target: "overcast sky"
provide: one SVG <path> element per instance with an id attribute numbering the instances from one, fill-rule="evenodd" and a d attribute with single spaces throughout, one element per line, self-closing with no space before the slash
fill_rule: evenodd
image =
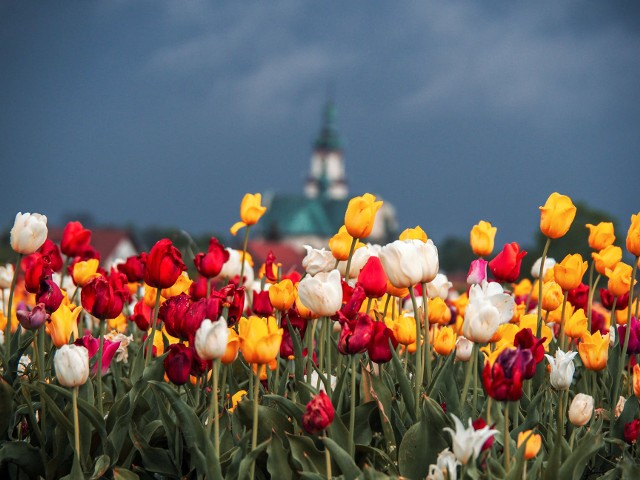
<path id="1" fill-rule="evenodd" d="M 400 229 L 419 224 L 437 241 L 450 234 L 467 236 L 472 225 L 483 218 L 498 227 L 497 242 L 529 242 L 539 223 L 538 208 L 554 190 L 613 214 L 626 231 L 631 213 L 640 211 L 640 13 L 637 2 L 540 1 L 536 2 L 376 2 L 235 2 L 133 0 L 42 2 L 0 0 L 0 156 L 3 172 L 0 199 L 0 226 L 10 226 L 17 211 L 42 212 L 59 225 L 67 212 L 91 212 L 97 223 L 177 226 L 191 232 L 226 231 L 237 220 L 240 201 L 245 192 L 301 192 L 329 84 L 338 108 L 338 124 L 347 142 L 346 165 L 351 194 L 376 193 L 396 206 Z"/>

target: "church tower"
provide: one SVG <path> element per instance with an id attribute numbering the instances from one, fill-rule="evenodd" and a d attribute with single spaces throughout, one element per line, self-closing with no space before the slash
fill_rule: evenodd
<path id="1" fill-rule="evenodd" d="M 346 199 L 348 195 L 348 190 L 345 175 L 345 170 L 343 152 L 343 141 L 338 131 L 336 121 L 336 107 L 330 100 L 325 106 L 323 114 L 323 123 L 319 134 L 315 142 L 311 160 L 310 174 L 305 185 L 305 194 L 307 198 L 314 198 L 339 200 Z"/>

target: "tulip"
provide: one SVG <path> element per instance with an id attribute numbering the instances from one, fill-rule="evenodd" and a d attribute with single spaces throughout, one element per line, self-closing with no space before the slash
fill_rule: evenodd
<path id="1" fill-rule="evenodd" d="M 626 354 L 633 355 L 640 353 L 640 322 L 633 315 L 630 322 L 631 324 L 631 329 L 629 333 L 629 338 L 628 345 Z M 628 327 L 628 325 L 623 325 L 618 327 L 618 334 L 620 339 L 626 338 L 626 330 Z M 623 348 L 624 340 L 619 343 L 621 351 Z"/>
<path id="2" fill-rule="evenodd" d="M 549 273 L 554 268 L 556 264 L 556 260 L 550 257 L 546 257 L 543 269 L 542 276 L 543 280 L 546 280 Z M 531 275 L 533 278 L 538 279 L 540 275 L 540 268 L 542 261 L 542 257 L 539 257 L 533 264 L 531 268 Z"/>
<path id="3" fill-rule="evenodd" d="M 64 228 L 60 247 L 63 254 L 70 257 L 80 256 L 86 249 L 89 245 L 91 240 L 91 230 L 85 229 L 81 223 L 76 221 L 70 221 Z"/>
<path id="4" fill-rule="evenodd" d="M 457 479 L 457 468 L 460 463 L 454 454 L 447 448 L 439 453 L 435 464 L 431 464 L 428 471 L 427 480 L 440 480 Z"/>
<path id="5" fill-rule="evenodd" d="M 7 264 L 3 266 L 0 266 L 0 289 L 8 289 L 12 282 L 14 274 L 14 268 L 12 264 Z"/>
<path id="6" fill-rule="evenodd" d="M 455 431 L 449 427 L 442 429 L 449 433 L 452 439 L 453 451 L 457 459 L 465 466 L 470 461 L 474 461 L 480 453 L 486 441 L 493 437 L 499 430 L 490 429 L 489 425 L 477 430 L 473 427 L 471 418 L 468 421 L 468 427 L 465 428 L 459 418 L 451 414 L 455 427 Z"/>
<path id="7" fill-rule="evenodd" d="M 415 318 L 405 313 L 397 317 L 393 324 L 393 332 L 394 336 L 398 342 L 403 345 L 410 345 L 416 343 L 416 331 Z"/>
<path id="8" fill-rule="evenodd" d="M 533 459 L 538 453 L 541 447 L 542 443 L 542 438 L 540 434 L 534 434 L 532 430 L 526 430 L 519 433 L 517 439 L 517 448 L 519 448 L 526 443 L 524 456 L 525 460 Z"/>
<path id="9" fill-rule="evenodd" d="M 397 347 L 398 343 L 393 335 L 393 331 L 384 324 L 384 322 L 373 322 L 371 330 L 371 339 L 367 348 L 370 360 L 376 363 L 385 363 L 390 361 L 392 357 L 392 348 L 395 349 Z"/>
<path id="10" fill-rule="evenodd" d="M 281 311 L 287 311 L 292 307 L 297 297 L 297 291 L 294 286 L 292 281 L 289 279 L 286 279 L 274 284 L 269 288 L 268 293 L 270 301 L 274 308 Z"/>
<path id="11" fill-rule="evenodd" d="M 103 375 L 108 369 L 112 360 L 120 346 L 120 342 L 111 340 L 105 337 L 104 339 L 101 369 L 100 371 Z M 90 333 L 86 333 L 83 337 L 79 338 L 74 341 L 74 345 L 85 347 L 91 360 L 99 351 L 99 345 L 100 341 L 98 338 L 94 338 Z M 98 362 L 92 367 L 92 373 L 95 374 L 98 370 Z"/>
<path id="12" fill-rule="evenodd" d="M 83 346 L 71 345 L 61 345 L 54 355 L 54 365 L 57 377 L 60 384 L 67 387 L 74 387 L 82 385 L 87 381 L 89 374 L 89 357 L 87 349 Z"/>
<path id="13" fill-rule="evenodd" d="M 581 341 L 578 346 L 578 350 L 584 366 L 589 370 L 598 371 L 603 369 L 606 367 L 608 358 L 609 338 L 609 334 L 601 335 L 600 331 L 598 331 L 594 334 L 587 333 L 583 336 Z"/>
<path id="14" fill-rule="evenodd" d="M 597 225 L 587 224 L 586 226 L 589 230 L 588 244 L 591 249 L 599 251 L 613 244 L 615 240 L 614 227 L 612 222 L 601 222 Z"/>
<path id="15" fill-rule="evenodd" d="M 234 281 L 236 283 L 243 285 L 251 285 L 254 280 L 253 262 L 249 253 L 228 248 L 226 249 L 229 253 L 229 260 L 223 264 L 223 265 L 218 278 Z M 235 281 L 236 277 L 239 279 L 242 273 L 242 281 Z M 242 260 L 243 254 L 245 259 L 243 264 Z"/>
<path id="16" fill-rule="evenodd" d="M 343 323 L 338 344 L 338 348 L 339 352 L 345 355 L 353 355 L 363 352 L 368 349 L 374 334 L 374 323 L 370 316 L 359 312 L 353 320 L 347 320 Z"/>
<path id="17" fill-rule="evenodd" d="M 592 256 L 595 263 L 595 268 L 598 273 L 602 275 L 606 275 L 606 270 L 615 268 L 613 267 L 622 260 L 622 248 L 613 245 L 610 245 L 597 253 L 593 251 Z"/>
<path id="18" fill-rule="evenodd" d="M 368 298 L 380 298 L 386 294 L 387 277 L 380 261 L 378 257 L 371 256 L 367 261 L 358 276 L 358 281 L 362 286 Z"/>
<path id="19" fill-rule="evenodd" d="M 460 361 L 465 362 L 469 361 L 473 350 L 474 343 L 463 336 L 459 336 L 456 342 L 456 361 Z"/>
<path id="20" fill-rule="evenodd" d="M 172 244 L 171 240 L 165 238 L 158 241 L 151 250 L 148 255 L 144 278 L 145 283 L 151 287 L 163 289 L 173 286 L 182 272 L 186 270 L 186 267 L 182 260 L 181 252 Z"/>
<path id="21" fill-rule="evenodd" d="M 302 417 L 302 426 L 306 432 L 313 435 L 328 429 L 334 419 L 335 411 L 330 398 L 326 394 L 324 391 L 320 391 L 320 393 L 312 398 L 306 406 L 306 410 Z"/>
<path id="22" fill-rule="evenodd" d="M 269 292 L 267 289 L 262 291 L 254 291 L 252 301 L 252 311 L 255 315 L 263 317 L 267 317 L 273 315 L 274 309 L 273 305 L 271 304 Z"/>
<path id="23" fill-rule="evenodd" d="M 226 365 L 233 363 L 237 358 L 240 346 L 240 339 L 238 334 L 235 329 L 229 327 L 228 332 L 228 337 L 227 344 L 225 352 L 221 358 L 221 362 Z"/>
<path id="24" fill-rule="evenodd" d="M 147 260 L 147 252 L 142 252 L 141 254 L 128 257 L 124 263 L 117 265 L 118 270 L 126 275 L 128 282 L 134 283 L 143 281 L 144 277 L 145 268 Z"/>
<path id="25" fill-rule="evenodd" d="M 468 339 L 477 343 L 485 343 L 489 341 L 497 330 L 500 325 L 507 323 L 511 320 L 515 306 L 515 301 L 510 295 L 506 294 L 498 283 L 491 283 L 483 282 L 483 285 L 474 285 L 470 288 L 469 297 L 469 303 L 466 308 L 463 326 L 463 335 Z"/>
<path id="26" fill-rule="evenodd" d="M 361 239 L 369 236 L 373 228 L 376 214 L 382 205 L 383 201 L 375 201 L 376 197 L 366 192 L 363 196 L 355 197 L 349 201 L 345 215 L 344 223 L 348 233 L 354 238 Z"/>
<path id="27" fill-rule="evenodd" d="M 470 268 L 466 280 L 468 285 L 480 284 L 487 279 L 487 269 L 488 261 L 481 258 L 475 260 L 471 262 Z"/>
<path id="28" fill-rule="evenodd" d="M 194 263 L 198 272 L 204 277 L 208 279 L 212 278 L 218 275 L 222 268 L 223 264 L 229 260 L 229 252 L 218 241 L 215 237 L 211 237 L 210 239 L 207 253 L 198 253 L 194 258 Z"/>
<path id="29" fill-rule="evenodd" d="M 162 297 L 167 299 L 180 294 L 186 294 L 190 289 L 192 282 L 186 270 L 179 275 L 177 279 L 173 285 L 167 288 L 162 289 L 161 292 Z"/>
<path id="30" fill-rule="evenodd" d="M 576 339 L 582 338 L 582 337 L 587 331 L 588 324 L 588 320 L 583 309 L 581 308 L 573 313 L 565 322 L 565 332 L 567 336 Z"/>
<path id="31" fill-rule="evenodd" d="M 166 374 L 170 381 L 176 385 L 180 386 L 188 382 L 194 358 L 194 349 L 180 343 L 176 343 L 169 346 L 169 352 L 163 362 Z"/>
<path id="32" fill-rule="evenodd" d="M 435 336 L 434 341 L 434 349 L 439 355 L 443 356 L 447 356 L 453 351 L 456 346 L 457 337 L 455 333 L 451 327 L 445 326 L 438 331 Z"/>
<path id="33" fill-rule="evenodd" d="M 447 305 L 441 297 L 437 297 L 432 299 L 428 299 L 427 303 L 428 309 L 428 320 L 430 324 L 449 325 L 451 318 L 451 311 Z"/>
<path id="34" fill-rule="evenodd" d="M 28 213 L 22 214 L 21 212 L 16 215 L 14 224 L 10 233 L 10 243 L 13 250 L 23 255 L 28 255 L 37 251 L 44 243 L 48 235 L 47 222 L 47 216 L 36 213 Z"/>
<path id="35" fill-rule="evenodd" d="M 238 330 L 240 341 L 240 348 L 247 363 L 252 364 L 266 364 L 272 362 L 278 354 L 283 333 L 283 329 L 278 327 L 274 317 L 269 317 L 266 319 L 254 316 L 247 318 L 243 316 L 240 320 Z"/>
<path id="36" fill-rule="evenodd" d="M 227 343 L 229 336 L 229 330 L 225 319 L 221 316 L 217 321 L 213 322 L 209 319 L 204 320 L 196 332 L 195 337 L 195 348 L 198 356 L 207 361 L 220 358 L 225 354 L 227 347 Z"/>
<path id="37" fill-rule="evenodd" d="M 443 300 L 447 299 L 449 295 L 449 291 L 453 285 L 445 274 L 438 273 L 435 278 L 426 284 L 427 296 L 431 299 L 438 297 Z"/>
<path id="38" fill-rule="evenodd" d="M 315 249 L 308 245 L 303 245 L 306 251 L 306 255 L 302 261 L 302 265 L 308 274 L 314 275 L 320 272 L 327 272 L 335 268 L 335 263 L 336 259 L 333 253 L 324 249 Z M 348 249 L 347 251 L 347 258 L 348 256 Z"/>
<path id="39" fill-rule="evenodd" d="M 36 304 L 43 304 L 47 312 L 50 313 L 56 311 L 60 306 L 64 298 L 64 296 L 59 287 L 50 277 L 46 277 L 41 283 L 39 291 L 36 296 Z"/>
<path id="40" fill-rule="evenodd" d="M 357 278 L 360 272 L 364 267 L 371 256 L 369 249 L 365 246 L 362 248 L 357 248 L 352 255 L 351 262 L 349 266 L 349 274 L 348 278 Z M 338 269 L 341 274 L 344 278 L 347 278 L 347 272 L 346 272 L 348 261 L 339 261 L 338 264 Z"/>
<path id="41" fill-rule="evenodd" d="M 637 214 L 631 216 L 631 223 L 627 233 L 626 242 L 626 246 L 628 251 L 633 255 L 637 257 L 640 256 L 640 212 Z"/>
<path id="42" fill-rule="evenodd" d="M 354 238 L 348 232 L 344 224 L 335 235 L 329 239 L 328 244 L 334 259 L 341 261 L 346 261 L 348 260 L 351 247 Z M 356 240 L 355 249 L 361 248 L 365 246 L 358 240 Z"/>
<path id="43" fill-rule="evenodd" d="M 631 283 L 632 267 L 624 262 L 618 262 L 613 269 L 606 269 L 606 274 L 609 279 L 608 282 L 608 289 L 614 296 L 621 296 L 629 292 L 631 287 Z M 634 286 L 638 281 L 634 279 Z"/>
<path id="44" fill-rule="evenodd" d="M 547 237 L 551 239 L 556 239 L 562 237 L 567 233 L 576 215 L 576 208 L 569 197 L 553 192 L 548 198 L 544 206 L 540 207 L 541 214 L 540 223 L 541 232 Z"/>
<path id="45" fill-rule="evenodd" d="M 262 198 L 260 193 L 252 194 L 247 193 L 243 198 L 240 208 L 240 215 L 241 221 L 235 223 L 230 230 L 231 234 L 235 236 L 240 229 L 244 227 L 248 227 L 257 223 L 262 216 L 266 211 L 266 207 L 261 205 Z"/>
<path id="46" fill-rule="evenodd" d="M 481 257 L 490 255 L 492 253 L 494 246 L 494 239 L 498 228 L 492 226 L 491 223 L 484 221 L 480 221 L 478 224 L 474 225 L 470 233 L 470 243 L 474 254 Z"/>
<path id="47" fill-rule="evenodd" d="M 299 300 L 317 316 L 331 316 L 337 312 L 342 305 L 342 301 L 343 295 L 341 283 L 341 277 L 338 270 L 333 270 L 329 273 L 321 272 L 312 277 L 308 276 L 304 277 L 300 282 L 298 286 L 298 294 Z"/>
<path id="48" fill-rule="evenodd" d="M 414 239 L 419 240 L 426 243 L 428 239 L 428 236 L 420 226 L 416 226 L 415 228 L 408 228 L 403 231 L 399 236 L 399 240 L 405 240 Z"/>
<path id="49" fill-rule="evenodd" d="M 592 396 L 578 392 L 574 398 L 569 408 L 568 417 L 570 421 L 574 426 L 578 427 L 586 425 L 591 418 L 594 410 L 594 400 Z"/>
<path id="50" fill-rule="evenodd" d="M 95 259 L 90 259 L 88 260 L 75 262 L 72 267 L 72 277 L 75 285 L 83 287 L 92 279 L 101 275 L 98 272 L 99 264 L 99 260 Z"/>
<path id="51" fill-rule="evenodd" d="M 573 363 L 573 359 L 577 354 L 577 352 L 564 352 L 557 348 L 554 358 L 549 355 L 545 355 L 550 365 L 551 369 L 550 382 L 553 387 L 558 390 L 568 390 L 571 384 L 575 370 L 575 364 Z"/>
<path id="52" fill-rule="evenodd" d="M 522 260 L 527 253 L 526 251 L 520 249 L 520 246 L 515 242 L 513 242 L 504 246 L 502 251 L 492 260 L 489 263 L 489 268 L 494 277 L 500 282 L 515 282 L 519 276 Z"/>
<path id="53" fill-rule="evenodd" d="M 640 435 L 640 420 L 635 419 L 629 422 L 624 425 L 623 436 L 626 442 L 630 444 L 636 443 L 639 435 Z"/>
<path id="54" fill-rule="evenodd" d="M 419 240 L 398 240 L 384 246 L 378 255 L 391 284 L 397 288 L 408 288 L 420 283 L 428 283 L 436 277 L 439 268 L 438 251 L 430 238 L 426 243 Z"/>
<path id="55" fill-rule="evenodd" d="M 105 277 L 100 276 L 92 279 L 83 287 L 81 294 L 81 302 L 86 311 L 97 318 L 102 320 L 115 318 L 122 313 L 124 302 L 124 295 L 122 291 L 114 290 L 111 284 Z"/>
<path id="56" fill-rule="evenodd" d="M 59 308 L 50 315 L 50 320 L 46 325 L 46 329 L 50 336 L 54 345 L 59 348 L 68 343 L 72 333 L 76 339 L 78 336 L 77 321 L 78 317 L 82 310 L 82 306 L 78 306 L 72 309 L 69 305 L 61 304 Z"/>
<path id="57" fill-rule="evenodd" d="M 555 310 L 561 306 L 563 299 L 563 294 L 562 289 L 560 285 L 553 281 L 549 281 L 544 283 L 542 293 L 543 293 L 542 300 L 542 309 L 547 311 L 551 311 Z"/>
<path id="58" fill-rule="evenodd" d="M 554 276 L 555 280 L 562 288 L 562 290 L 567 291 L 578 287 L 581 283 L 588 266 L 587 262 L 582 260 L 582 257 L 579 253 L 574 255 L 568 255 L 558 264 L 554 265 Z"/>
<path id="59" fill-rule="evenodd" d="M 636 364 L 633 368 L 633 389 L 634 395 L 638 398 L 640 398 L 640 365 Z"/>
<path id="60" fill-rule="evenodd" d="M 54 272 L 58 272 L 62 269 L 63 265 L 63 261 L 58 246 L 54 242 L 47 238 L 43 244 L 38 251 L 46 260 L 46 262 L 49 266 Z"/>
<path id="61" fill-rule="evenodd" d="M 544 357 L 545 348 L 544 347 L 545 338 L 537 338 L 533 333 L 532 328 L 522 328 L 515 334 L 512 344 L 519 349 L 528 349 L 532 354 L 533 359 L 536 364 L 542 361 Z M 525 378 L 529 378 L 529 376 L 525 374 Z"/>
<path id="62" fill-rule="evenodd" d="M 568 298 L 568 302 L 572 305 L 577 308 L 587 309 L 588 301 L 589 290 L 589 286 L 583 283 L 582 282 L 579 286 L 573 289 L 569 290 Z"/>
<path id="63" fill-rule="evenodd" d="M 486 361 L 482 374 L 483 384 L 488 395 L 499 401 L 514 401 L 519 400 L 522 396 L 522 383 L 525 367 L 532 361 L 532 354 L 529 350 L 515 349 L 505 349 L 498 356 L 493 365 Z"/>
<path id="64" fill-rule="evenodd" d="M 49 319 L 49 315 L 46 310 L 44 304 L 38 304 L 30 310 L 17 308 L 16 315 L 22 327 L 28 330 L 37 330 Z"/>

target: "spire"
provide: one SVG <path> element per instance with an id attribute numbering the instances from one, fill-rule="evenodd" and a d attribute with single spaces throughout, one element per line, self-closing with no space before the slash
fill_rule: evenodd
<path id="1" fill-rule="evenodd" d="M 333 151 L 342 150 L 343 146 L 343 142 L 337 128 L 337 115 L 336 108 L 333 102 L 330 99 L 325 106 L 323 114 L 323 123 L 319 134 L 315 142 L 314 146 L 316 150 Z"/>

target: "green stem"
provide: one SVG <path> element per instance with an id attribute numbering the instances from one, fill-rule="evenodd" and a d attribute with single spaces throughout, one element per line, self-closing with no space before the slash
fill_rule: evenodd
<path id="1" fill-rule="evenodd" d="M 5 337 L 4 341 L 5 347 L 5 365 L 9 365 L 11 354 L 11 337 L 12 309 L 13 299 L 19 271 L 22 254 L 19 253 L 16 261 L 13 278 L 11 283 L 8 304 L 6 312 L 6 318 Z"/>
<path id="2" fill-rule="evenodd" d="M 326 346 L 326 336 L 327 324 L 326 317 L 322 317 L 320 321 L 321 321 L 320 335 L 319 346 L 318 368 L 322 369 L 324 362 L 324 358 Z M 315 388 L 319 389 L 322 381 L 320 375 L 318 375 L 318 381 Z"/>
<path id="3" fill-rule="evenodd" d="M 102 416 L 104 415 L 103 408 L 103 391 L 102 378 L 103 374 L 102 369 L 102 364 L 104 344 L 104 332 L 105 320 L 100 318 L 99 325 L 99 345 L 97 365 L 97 386 L 98 406 L 98 410 Z"/>
<path id="4" fill-rule="evenodd" d="M 409 290 L 413 306 L 416 325 L 416 354 L 415 356 L 416 364 L 414 372 L 415 378 L 415 390 L 414 394 L 416 419 L 418 417 L 419 409 L 420 390 L 422 383 L 422 375 L 423 371 L 422 364 L 422 354 L 421 335 L 422 331 L 419 311 L 413 286 L 410 286 Z"/>
<path id="5" fill-rule="evenodd" d="M 332 476 L 331 459 L 329 450 L 325 444 L 325 456 L 326 476 L 327 480 L 331 480 Z M 327 439 L 329 437 L 329 433 L 327 429 L 324 431 L 324 435 Z"/>
<path id="6" fill-rule="evenodd" d="M 214 446 L 217 458 L 219 458 L 220 454 L 219 422 L 218 390 L 219 359 L 215 359 L 213 362 L 212 369 L 213 382 L 212 387 L 210 407 L 206 433 L 208 438 L 210 439 L 212 423 L 214 427 Z"/>
<path id="7" fill-rule="evenodd" d="M 309 335 L 309 342 L 307 346 L 306 371 L 307 369 L 307 381 L 310 383 L 311 374 L 313 370 L 312 366 L 314 349 L 315 335 L 318 320 L 317 318 L 313 320 L 311 331 Z"/>
<path id="8" fill-rule="evenodd" d="M 562 305 L 561 310 L 561 319 L 559 337 L 559 347 L 562 351 L 566 351 L 565 346 L 565 312 L 568 295 L 569 291 L 565 291 L 564 293 Z"/>
<path id="9" fill-rule="evenodd" d="M 425 330 L 425 354 L 426 374 L 426 384 L 430 385 L 432 375 L 431 352 L 430 335 L 429 333 L 430 329 L 430 325 L 428 317 L 428 309 L 427 290 L 426 283 L 422 281 L 422 289 L 423 311 Z"/>
<path id="10" fill-rule="evenodd" d="M 537 314 L 537 331 L 536 336 L 540 338 L 542 327 L 542 291 L 543 277 L 544 265 L 549 247 L 551 242 L 551 238 L 547 238 L 542 254 L 539 272 L 538 283 L 538 291 Z"/>
<path id="11" fill-rule="evenodd" d="M 460 399 L 460 404 L 462 409 L 467 397 L 471 375 L 471 372 L 474 367 L 477 355 L 477 351 L 479 347 L 478 344 L 474 343 L 471 356 L 468 361 L 467 366 L 465 372 L 465 376 L 462 393 Z"/>
<path id="12" fill-rule="evenodd" d="M 346 267 L 345 274 L 345 281 L 349 282 L 348 281 L 350 277 L 350 270 L 352 258 L 355 248 L 356 244 L 358 240 L 357 238 L 352 238 L 352 242 L 351 242 L 349 254 Z"/>
<path id="13" fill-rule="evenodd" d="M 328 379 L 328 391 L 326 392 L 330 399 L 332 396 L 332 387 L 331 383 L 332 365 L 332 330 L 333 326 L 329 317 L 325 317 L 325 321 L 328 325 L 327 330 L 326 343 L 327 341 L 326 352 L 326 371 Z"/>
<path id="14" fill-rule="evenodd" d="M 622 371 L 627 360 L 626 357 L 629 342 L 631 327 L 631 313 L 634 290 L 634 285 L 637 269 L 639 257 L 636 257 L 633 265 L 631 278 L 627 314 L 627 319 L 625 337 L 620 361 L 618 365 L 617 372 L 614 381 L 614 387 L 611 407 L 614 411 L 619 393 L 620 379 L 621 379 Z M 615 305 L 617 297 L 614 300 L 611 317 L 612 325 L 615 325 Z"/>
<path id="15" fill-rule="evenodd" d="M 259 374 L 260 366 L 256 364 L 257 368 L 258 366 L 254 381 L 253 402 L 253 415 L 252 438 L 252 445 L 251 452 L 257 447 L 258 435 L 258 416 L 259 412 L 258 407 L 258 401 L 260 381 Z M 255 460 L 251 466 L 251 473 L 249 478 L 255 478 Z"/>
<path id="16" fill-rule="evenodd" d="M 152 349 L 155 338 L 159 308 L 161 296 L 161 288 L 157 288 L 156 295 L 155 304 L 152 316 L 152 320 L 151 324 L 152 328 L 150 336 L 147 339 L 146 353 L 145 364 L 145 368 L 149 365 L 152 355 Z"/>
<path id="17" fill-rule="evenodd" d="M 510 469 L 510 445 L 509 422 L 509 404 L 507 403 L 505 407 L 504 420 L 505 418 L 504 431 L 504 465 L 505 473 L 509 474 L 508 473 Z"/>
<path id="18" fill-rule="evenodd" d="M 245 233 L 245 235 L 243 243 L 243 248 L 241 260 L 241 266 L 239 282 L 239 286 L 243 286 L 244 284 L 244 279 L 243 281 L 244 273 L 245 261 L 248 243 L 249 233 L 250 229 L 250 225 L 247 225 Z"/>
<path id="19" fill-rule="evenodd" d="M 75 386 L 73 389 L 72 396 L 73 422 L 74 420 L 74 436 L 75 450 L 79 462 L 80 460 L 80 440 L 79 425 L 78 408 L 77 404 L 79 387 Z"/>
<path id="20" fill-rule="evenodd" d="M 351 360 L 351 387 L 350 406 L 349 429 L 349 436 L 348 447 L 350 455 L 355 458 L 355 445 L 354 441 L 355 423 L 355 410 L 356 406 L 355 403 L 356 397 L 356 368 L 357 354 L 353 354 Z"/>

